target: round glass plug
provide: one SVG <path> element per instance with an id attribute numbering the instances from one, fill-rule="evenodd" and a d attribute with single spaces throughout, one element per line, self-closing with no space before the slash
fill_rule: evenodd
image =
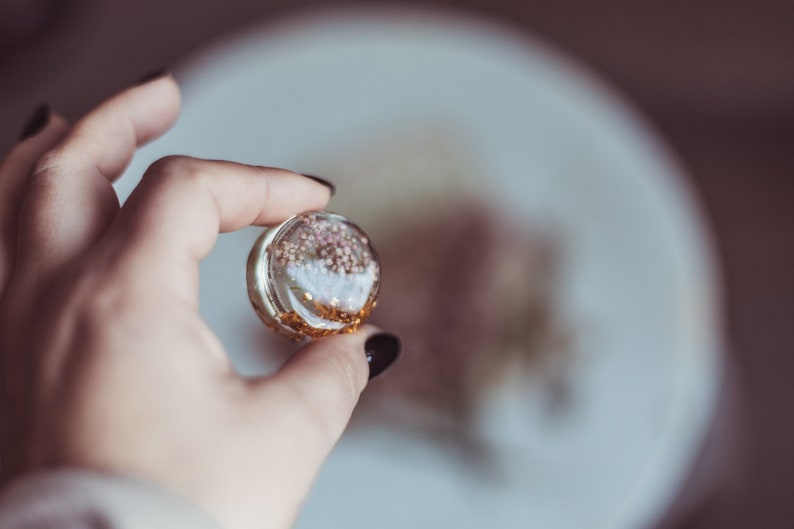
<path id="1" fill-rule="evenodd" d="M 279 225 L 266 230 L 257 240 L 250 253 L 247 266 L 247 282 L 249 297 L 257 313 L 268 327 L 294 340 L 316 338 L 338 333 L 353 332 L 366 321 L 375 306 L 380 282 L 380 265 L 378 256 L 367 235 L 357 225 L 340 215 L 324 212 L 310 212 L 296 215 Z"/>

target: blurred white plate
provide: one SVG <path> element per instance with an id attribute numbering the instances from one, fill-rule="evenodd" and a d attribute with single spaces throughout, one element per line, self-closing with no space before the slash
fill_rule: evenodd
<path id="1" fill-rule="evenodd" d="M 356 158 L 387 130 L 409 133 L 419 123 L 443 123 L 465 164 L 477 164 L 465 183 L 520 220 L 552 224 L 564 238 L 565 264 L 561 305 L 567 319 L 582 325 L 580 361 L 571 368 L 576 398 L 564 421 L 548 423 L 534 394 L 508 389 L 493 396 L 479 425 L 510 471 L 497 482 L 483 482 L 458 461 L 423 441 L 382 430 L 362 430 L 346 436 L 332 455 L 296 527 L 460 528 L 584 528 L 634 529 L 650 523 L 667 509 L 702 441 L 714 409 L 719 376 L 719 335 L 716 322 L 717 295 L 709 242 L 677 166 L 648 128 L 611 92 L 588 73 L 544 44 L 488 24 L 438 13 L 354 10 L 307 15 L 266 26 L 214 46 L 176 72 L 184 90 L 184 114 L 173 132 L 142 151 L 127 173 L 138 176 L 153 159 L 172 153 L 286 167 L 336 179 L 341 194 L 330 207 L 364 224 L 381 208 L 417 192 L 430 193 L 445 189 L 406 174 L 399 182 L 346 181 L 344 173 L 327 174 L 328 166 Z M 240 371 L 254 373 L 273 367 L 261 351 L 270 338 L 248 305 L 244 282 L 245 257 L 258 231 L 251 229 L 223 237 L 202 268 L 202 312 L 223 339 Z M 118 186 L 124 197 L 136 181 L 129 175 Z"/>

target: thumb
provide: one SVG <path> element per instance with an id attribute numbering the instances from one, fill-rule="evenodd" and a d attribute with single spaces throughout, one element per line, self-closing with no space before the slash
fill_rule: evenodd
<path id="1" fill-rule="evenodd" d="M 277 402 L 300 424 L 302 418 L 311 423 L 300 425 L 309 428 L 327 451 L 331 449 L 343 432 L 361 393 L 371 378 L 381 373 L 398 358 L 402 344 L 396 335 L 379 331 L 377 327 L 365 325 L 357 333 L 336 335 L 312 341 L 293 355 L 278 372 L 260 380 L 254 390 L 271 405 Z"/>
<path id="2" fill-rule="evenodd" d="M 313 341 L 298 351 L 274 374 L 251 381 L 249 397 L 246 401 L 251 406 L 248 425 L 253 426 L 254 442 L 262 454 L 271 454 L 265 458 L 265 470 L 273 476 L 280 476 L 277 489 L 267 497 L 286 512 L 291 513 L 281 526 L 286 527 L 290 525 L 326 458 L 346 427 L 361 392 L 371 377 L 381 372 L 398 357 L 400 349 L 400 341 L 395 335 L 381 332 L 375 327 L 364 326 L 354 334 L 336 335 Z M 261 452 L 262 447 L 268 447 L 267 451 Z"/>

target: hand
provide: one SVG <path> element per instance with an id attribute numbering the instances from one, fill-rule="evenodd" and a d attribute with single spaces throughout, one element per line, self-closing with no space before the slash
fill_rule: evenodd
<path id="1" fill-rule="evenodd" d="M 228 527 L 286 528 L 291 524 L 320 467 L 346 425 L 373 366 L 380 371 L 398 355 L 400 341 L 367 325 L 358 333 L 314 341 L 295 354 L 278 372 L 266 377 L 246 380 L 235 373 L 219 340 L 198 314 L 199 261 L 211 251 L 218 233 L 248 226 L 273 224 L 301 211 L 322 209 L 330 198 L 327 186 L 285 170 L 179 157 L 164 158 L 152 165 L 121 209 L 111 184 L 129 163 L 136 147 L 162 134 L 175 122 L 179 107 L 179 89 L 171 77 L 165 75 L 119 94 L 94 110 L 72 128 L 58 115 L 43 116 L 46 125 L 14 148 L 0 168 L 0 359 L 2 371 L 0 417 L 3 480 L 49 467 L 76 466 L 141 477 L 181 493 Z"/>

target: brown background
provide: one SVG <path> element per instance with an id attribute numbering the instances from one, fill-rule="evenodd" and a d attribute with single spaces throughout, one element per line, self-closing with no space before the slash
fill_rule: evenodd
<path id="1" fill-rule="evenodd" d="M 643 2 L 638 0 L 556 1 L 467 0 L 462 2 L 437 1 L 426 5 L 451 7 L 498 21 L 540 36 L 589 64 L 633 100 L 684 160 L 717 239 L 727 300 L 725 319 L 732 370 L 732 395 L 723 410 L 733 421 L 713 433 L 710 447 L 703 455 L 702 468 L 716 468 L 718 483 L 689 510 L 664 522 L 666 528 L 794 528 L 794 385 L 789 381 L 794 375 L 794 174 L 794 2 L 768 0 Z M 150 71 L 176 63 L 215 38 L 250 24 L 329 2 L 273 0 L 69 1 L 59 0 L 0 1 L 0 149 L 11 147 L 33 107 L 44 100 L 73 120 L 98 101 Z"/>

